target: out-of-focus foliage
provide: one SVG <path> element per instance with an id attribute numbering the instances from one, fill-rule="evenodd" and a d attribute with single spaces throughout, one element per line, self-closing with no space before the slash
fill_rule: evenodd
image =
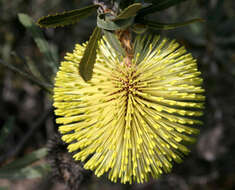
<path id="1" fill-rule="evenodd" d="M 20 159 L 14 161 L 0 168 L 0 178 L 7 179 L 23 179 L 27 178 L 30 179 L 34 178 L 43 177 L 49 170 L 49 165 L 44 163 L 42 164 L 38 164 L 35 166 L 28 166 L 35 162 L 44 157 L 47 155 L 47 151 L 46 148 L 42 148 L 29 154 Z"/>
<path id="2" fill-rule="evenodd" d="M 164 23 L 169 21 L 176 22 L 192 18 L 203 18 L 207 22 L 193 24 L 184 28 L 161 32 L 165 37 L 175 38 L 184 45 L 197 59 L 203 75 L 207 98 L 206 113 L 204 119 L 204 126 L 201 131 L 198 142 L 194 147 L 191 154 L 186 158 L 184 163 L 174 168 L 172 173 L 148 184 L 137 186 L 132 186 L 131 189 L 165 189 L 194 190 L 198 189 L 205 190 L 210 189 L 217 190 L 221 189 L 232 190 L 235 186 L 235 177 L 234 173 L 235 163 L 235 142 L 234 138 L 235 108 L 234 100 L 235 94 L 235 50 L 235 2 L 231 0 L 189 0 L 163 12 L 151 15 L 151 19 L 157 18 Z M 33 83 L 6 68 L 0 65 L 0 137 L 2 141 L 0 148 L 0 166 L 5 165 L 16 158 L 22 157 L 28 153 L 45 145 L 48 140 L 57 130 L 51 110 L 51 100 L 46 93 Z M 24 0 L 16 0 L 12 1 L 0 0 L 0 15 L 0 60 L 19 68 L 23 68 L 30 72 L 29 66 L 42 67 L 45 76 L 49 81 L 52 77 L 48 68 L 43 68 L 43 57 L 34 41 L 31 33 L 18 20 L 18 13 L 24 13 L 30 15 L 35 21 L 41 16 L 83 7 L 91 3 L 91 1 L 79 0 L 66 1 L 62 0 L 36 0 L 32 1 Z M 87 41 L 96 23 L 95 17 L 91 16 L 77 24 L 68 27 L 42 30 L 43 35 L 48 42 L 50 50 L 58 53 L 58 60 L 63 60 L 64 52 L 71 52 L 75 44 Z M 24 181 L 9 181 L 0 179 L 1 186 L 16 190 L 23 186 L 23 189 L 37 189 L 43 182 L 38 181 L 30 186 Z M 104 179 L 97 179 L 93 177 L 84 189 L 92 188 L 97 189 L 119 189 L 123 186 L 111 184 Z M 64 189 L 61 183 L 59 188 Z"/>

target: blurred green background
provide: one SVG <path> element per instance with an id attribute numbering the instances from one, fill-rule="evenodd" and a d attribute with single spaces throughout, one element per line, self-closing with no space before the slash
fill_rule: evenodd
<path id="1" fill-rule="evenodd" d="M 155 189 L 166 190 L 170 189 L 177 190 L 230 190 L 235 189 L 235 72 L 235 0 L 190 0 L 151 16 L 153 20 L 157 18 L 163 22 L 174 22 L 186 20 L 197 17 L 203 18 L 206 22 L 193 24 L 186 27 L 169 31 L 152 31 L 172 39 L 175 38 L 187 48 L 198 61 L 199 69 L 202 73 L 207 96 L 204 122 L 197 143 L 192 146 L 192 151 L 182 164 L 176 164 L 171 174 L 164 175 L 158 180 L 151 181 L 147 184 L 128 186 L 110 183 L 104 178 L 98 179 L 93 175 L 87 184 L 81 185 L 80 189 L 131 189 L 136 190 Z M 57 129 L 54 119 L 51 96 L 35 84 L 6 67 L 0 64 L 0 166 L 3 166 L 11 161 L 24 156 L 33 151 L 45 146 L 49 139 L 53 136 Z M 36 0 L 32 1 L 26 0 L 0 0 L 0 59 L 4 64 L 12 65 L 16 68 L 30 72 L 28 67 L 36 67 L 42 71 L 41 76 L 35 71 L 34 75 L 43 78 L 45 83 L 53 82 L 53 72 L 43 64 L 46 60 L 39 50 L 30 32 L 19 22 L 17 14 L 22 13 L 28 14 L 36 21 L 39 17 L 54 13 L 81 7 L 90 4 L 92 1 L 78 0 Z M 85 42 L 89 37 L 95 24 L 95 14 L 75 25 L 53 29 L 41 29 L 48 43 L 54 61 L 58 63 L 62 60 L 66 52 L 71 52 L 75 44 Z M 2 179 L 0 173 L 0 189 L 23 190 L 42 189 L 66 190 L 64 183 L 55 183 L 51 185 L 44 185 L 51 182 L 49 178 L 21 179 Z"/>

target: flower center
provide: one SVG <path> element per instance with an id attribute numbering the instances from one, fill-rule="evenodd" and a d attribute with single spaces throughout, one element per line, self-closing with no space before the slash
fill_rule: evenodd
<path id="1" fill-rule="evenodd" d="M 136 85 L 136 81 L 135 83 L 134 78 L 137 78 L 133 75 L 135 74 L 135 70 L 132 68 L 128 68 L 127 66 L 124 76 L 119 78 L 119 82 L 121 85 L 121 92 L 124 91 L 125 91 L 127 96 L 128 96 L 130 92 L 131 93 L 133 94 L 133 92 L 137 90 Z"/>

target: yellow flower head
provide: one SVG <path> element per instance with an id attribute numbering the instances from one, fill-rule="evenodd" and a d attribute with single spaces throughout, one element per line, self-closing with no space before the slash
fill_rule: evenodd
<path id="1" fill-rule="evenodd" d="M 163 173 L 171 170 L 173 161 L 181 162 L 183 154 L 190 152 L 184 144 L 194 141 L 193 135 L 200 131 L 194 127 L 201 123 L 196 117 L 201 116 L 204 100 L 201 74 L 198 70 L 196 60 L 182 47 L 174 41 L 162 39 L 158 36 L 137 36 L 133 44 L 134 56 L 131 66 L 124 63 L 124 59 L 113 49 L 104 37 L 100 42 L 92 79 L 87 83 L 80 77 L 78 69 L 86 44 L 77 45 L 73 53 L 68 53 L 61 65 L 55 79 L 54 98 L 55 113 L 60 117 L 56 121 L 60 125 L 59 130 L 63 135 L 62 139 L 67 143 L 69 152 L 76 152 L 73 159 L 85 162 L 84 168 L 93 170 L 98 177 L 107 172 L 110 180 L 116 182 L 119 178 L 121 183 L 132 182 L 142 183 L 148 181 L 150 177 L 157 178 Z"/>

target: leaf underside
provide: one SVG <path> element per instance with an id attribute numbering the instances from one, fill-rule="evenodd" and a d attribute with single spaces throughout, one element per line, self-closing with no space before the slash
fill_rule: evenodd
<path id="1" fill-rule="evenodd" d="M 118 58 L 124 57 L 125 55 L 125 51 L 122 47 L 120 42 L 114 32 L 109 31 L 105 30 L 104 29 L 104 34 L 107 39 L 108 40 L 110 45 L 116 50 L 119 55 Z"/>
<path id="2" fill-rule="evenodd" d="M 115 31 L 116 30 L 121 30 L 126 28 L 130 26 L 134 23 L 134 17 L 127 18 L 127 19 L 111 20 L 107 17 L 101 18 L 103 17 L 99 16 L 97 18 L 97 26 L 100 28 L 107 30 Z"/>

